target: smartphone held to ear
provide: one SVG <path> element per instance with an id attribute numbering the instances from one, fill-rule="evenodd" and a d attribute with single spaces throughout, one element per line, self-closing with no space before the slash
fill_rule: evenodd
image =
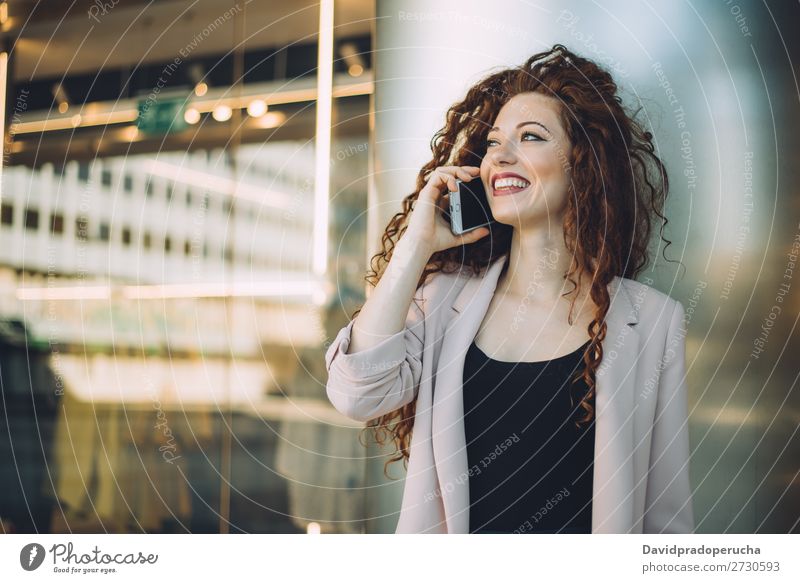
<path id="1" fill-rule="evenodd" d="M 487 196 L 482 180 L 477 177 L 468 182 L 457 179 L 457 190 L 449 193 L 449 199 L 451 226 L 452 234 L 460 235 L 484 226 L 488 227 L 494 220 L 488 203 Z"/>

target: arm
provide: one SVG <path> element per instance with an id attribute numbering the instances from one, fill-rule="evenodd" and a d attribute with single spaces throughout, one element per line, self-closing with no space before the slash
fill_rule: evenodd
<path id="1" fill-rule="evenodd" d="M 342 328 L 326 352 L 326 367 L 329 373 L 326 389 L 329 400 L 340 413 L 359 421 L 368 421 L 397 409 L 410 402 L 416 397 L 422 372 L 422 355 L 424 339 L 424 312 L 413 298 L 417 283 L 430 255 L 410 239 L 401 238 L 383 275 L 357 317 Z"/>
<path id="2" fill-rule="evenodd" d="M 692 505 L 692 495 L 689 474 L 689 463 L 690 451 L 687 409 L 687 390 L 685 359 L 685 332 L 683 328 L 684 306 L 676 300 L 673 310 L 662 363 L 663 370 L 660 376 L 655 414 L 651 440 L 650 463 L 647 483 L 643 529 L 644 533 L 692 533 L 695 527 Z"/>

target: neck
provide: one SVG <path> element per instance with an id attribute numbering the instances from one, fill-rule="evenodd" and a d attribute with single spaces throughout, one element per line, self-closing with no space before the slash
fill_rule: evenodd
<path id="1" fill-rule="evenodd" d="M 561 224 L 550 226 L 538 226 L 526 229 L 515 227 L 513 231 L 511 246 L 508 258 L 508 267 L 503 277 L 498 283 L 496 292 L 514 297 L 528 297 L 531 301 L 554 302 L 559 300 L 561 295 L 573 289 L 573 285 L 565 277 L 573 257 L 567 250 L 564 242 Z"/>

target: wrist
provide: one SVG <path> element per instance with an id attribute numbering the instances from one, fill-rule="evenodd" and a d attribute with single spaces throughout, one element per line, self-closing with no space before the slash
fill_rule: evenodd
<path id="1" fill-rule="evenodd" d="M 432 249 L 430 245 L 415 237 L 410 235 L 406 231 L 396 244 L 393 252 L 393 256 L 402 255 L 407 260 L 413 259 L 419 262 L 421 266 L 425 266 L 433 253 Z"/>

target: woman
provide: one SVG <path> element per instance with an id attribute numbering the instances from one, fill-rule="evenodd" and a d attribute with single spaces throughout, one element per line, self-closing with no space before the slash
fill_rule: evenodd
<path id="1" fill-rule="evenodd" d="M 390 433 L 399 451 L 390 461 L 405 460 L 408 469 L 397 532 L 459 533 L 476 532 L 691 532 L 694 527 L 688 467 L 689 458 L 682 304 L 634 279 L 647 263 L 652 221 L 660 219 L 669 184 L 663 164 L 655 154 L 651 138 L 623 108 L 610 74 L 557 44 L 551 50 L 534 55 L 522 67 L 503 70 L 480 81 L 448 111 L 446 125 L 433 138 L 433 159 L 420 170 L 416 191 L 407 197 L 383 235 L 383 252 L 373 258 L 373 292 L 356 317 L 340 331 L 326 353 L 328 398 L 339 411 L 374 428 L 379 442 Z M 444 209 L 457 181 L 482 180 L 495 223 L 460 236 L 452 235 Z"/>

